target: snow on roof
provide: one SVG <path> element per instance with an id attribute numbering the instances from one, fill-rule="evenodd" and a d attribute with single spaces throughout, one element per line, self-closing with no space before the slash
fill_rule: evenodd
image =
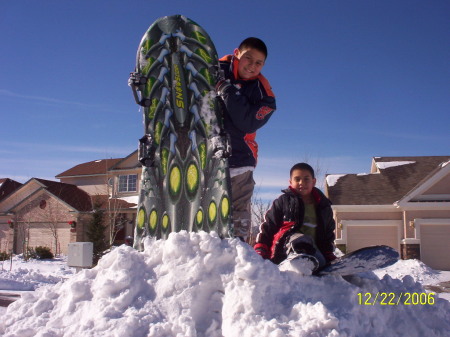
<path id="1" fill-rule="evenodd" d="M 376 162 L 378 169 L 385 169 L 389 168 L 394 167 L 411 164 L 417 163 L 414 161 L 392 161 L 390 162 Z"/>
<path id="2" fill-rule="evenodd" d="M 348 174 L 333 174 L 331 175 L 327 175 L 326 178 L 327 185 L 330 187 L 335 185 L 340 178 L 345 176 Z"/>
<path id="3" fill-rule="evenodd" d="M 117 198 L 131 204 L 135 204 L 136 206 L 129 208 L 137 208 L 137 207 L 139 200 L 139 196 L 138 195 L 134 196 L 130 196 Z"/>

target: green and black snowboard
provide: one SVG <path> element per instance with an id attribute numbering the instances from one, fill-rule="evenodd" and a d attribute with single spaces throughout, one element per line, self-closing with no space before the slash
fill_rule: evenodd
<path id="1" fill-rule="evenodd" d="M 129 80 L 136 102 L 142 107 L 145 133 L 139 144 L 139 159 L 143 167 L 140 183 L 140 192 L 135 233 L 135 248 L 142 249 L 143 237 L 148 236 L 165 239 L 171 231 L 215 231 L 222 237 L 227 236 L 232 224 L 231 213 L 230 180 L 227 158 L 230 152 L 228 139 L 223 130 L 223 118 L 214 89 L 218 72 L 218 61 L 216 49 L 208 34 L 196 23 L 180 14 L 157 19 L 150 27 L 143 37 L 137 51 L 136 67 Z"/>

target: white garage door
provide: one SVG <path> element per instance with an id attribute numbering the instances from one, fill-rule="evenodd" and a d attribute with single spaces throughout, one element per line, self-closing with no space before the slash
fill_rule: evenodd
<path id="1" fill-rule="evenodd" d="M 421 251 L 421 260 L 430 267 L 437 270 L 450 270 L 450 256 L 449 252 L 450 240 L 450 224 L 431 224 L 422 224 L 420 227 Z"/>
<path id="2" fill-rule="evenodd" d="M 398 250 L 399 242 L 399 232 L 397 226 L 361 226 L 353 225 L 347 227 L 347 252 L 351 252 L 361 248 L 376 245 L 387 245 L 392 247 Z"/>

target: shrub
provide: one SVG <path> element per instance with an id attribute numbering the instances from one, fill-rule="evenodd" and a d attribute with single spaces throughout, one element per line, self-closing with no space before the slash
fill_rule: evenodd
<path id="1" fill-rule="evenodd" d="M 54 257 L 54 256 L 49 247 L 37 246 L 39 247 L 35 247 L 35 253 L 37 258 L 40 259 L 53 259 Z"/>
<path id="2" fill-rule="evenodd" d="M 27 261 L 30 259 L 37 259 L 37 257 L 35 249 L 32 247 L 28 247 L 26 253 L 23 254 L 24 260 Z"/>
<path id="3" fill-rule="evenodd" d="M 9 259 L 10 257 L 10 255 L 4 251 L 5 252 L 0 252 L 0 261 L 4 261 Z"/>

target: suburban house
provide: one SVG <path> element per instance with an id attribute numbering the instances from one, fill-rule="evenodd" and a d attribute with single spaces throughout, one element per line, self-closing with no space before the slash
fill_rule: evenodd
<path id="1" fill-rule="evenodd" d="M 55 253 L 67 254 L 68 242 L 87 241 L 86 231 L 95 207 L 104 211 L 104 218 L 107 240 L 116 244 L 122 244 L 126 236 L 132 236 L 134 228 L 138 195 L 138 186 L 141 170 L 136 151 L 124 158 L 99 160 L 81 164 L 57 175 L 59 182 L 33 178 L 23 184 L 7 179 L 0 179 L 0 251 L 12 251 L 17 254 L 24 252 L 28 247 L 45 246 L 50 248 Z"/>
<path id="2" fill-rule="evenodd" d="M 336 225 L 336 244 L 342 251 L 349 252 L 368 245 L 385 244 L 400 250 L 402 258 L 419 258 L 434 269 L 450 270 L 450 260 L 448 250 L 450 243 L 450 156 L 434 156 L 430 157 L 373 157 L 370 174 L 333 174 L 326 177 L 325 192 L 332 201 Z M 59 182 L 33 178 L 23 184 L 7 179 L 0 179 L 0 252 L 13 250 L 16 254 L 24 252 L 28 247 L 45 246 L 50 247 L 54 253 L 66 254 L 68 242 L 87 241 L 86 231 L 95 207 L 105 211 L 106 239 L 115 244 L 121 244 L 127 236 L 133 236 L 138 198 L 141 170 L 137 150 L 123 158 L 97 160 L 77 165 L 57 175 Z"/>
<path id="3" fill-rule="evenodd" d="M 449 248 L 450 244 L 450 156 L 430 156 L 426 157 L 373 157 L 370 174 L 353 174 L 327 175 L 326 179 L 325 192 L 332 201 L 335 220 L 337 225 L 336 234 L 336 245 L 348 253 L 364 246 L 383 244 L 396 248 L 404 259 L 413 258 L 419 259 L 434 269 L 443 270 L 450 270 Z"/>

